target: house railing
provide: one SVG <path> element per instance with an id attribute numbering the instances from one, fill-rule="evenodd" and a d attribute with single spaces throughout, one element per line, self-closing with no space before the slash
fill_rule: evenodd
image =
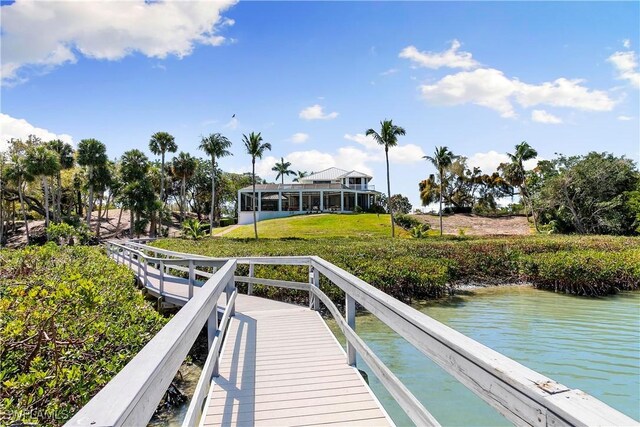
<path id="1" fill-rule="evenodd" d="M 580 390 L 569 388 L 479 343 L 393 298 L 346 271 L 321 258 L 313 256 L 271 257 L 247 257 L 228 260 L 189 255 L 134 243 L 126 245 L 129 255 L 144 257 L 148 254 L 192 260 L 196 263 L 225 262 L 207 281 L 203 287 L 128 365 L 70 421 L 68 425 L 84 425 L 93 420 L 99 425 L 142 424 L 148 420 L 169 383 L 205 321 L 213 325 L 216 296 L 227 290 L 228 303 L 221 325 L 210 326 L 209 331 L 215 331 L 210 353 L 183 426 L 197 425 L 203 398 L 212 375 L 217 375 L 215 366 L 221 340 L 225 323 L 232 314 L 237 293 L 235 282 L 248 283 L 248 294 L 253 294 L 255 284 L 308 291 L 310 309 L 319 310 L 321 302 L 333 316 L 347 340 L 346 362 L 354 366 L 358 354 L 416 425 L 435 426 L 439 423 L 420 402 L 373 352 L 356 333 L 356 303 L 366 309 L 512 422 L 517 425 L 544 426 L 589 425 L 640 425 L 639 423 Z M 288 265 L 308 267 L 308 280 L 304 282 L 279 280 L 256 277 L 256 265 Z M 321 277 L 323 286 L 337 286 L 345 295 L 343 314 L 321 288 Z M 238 264 L 248 264 L 248 276 L 234 275 Z"/>
<path id="2" fill-rule="evenodd" d="M 366 191 L 374 191 L 375 189 L 375 185 L 367 184 L 347 184 L 346 187 L 350 189 Z"/>

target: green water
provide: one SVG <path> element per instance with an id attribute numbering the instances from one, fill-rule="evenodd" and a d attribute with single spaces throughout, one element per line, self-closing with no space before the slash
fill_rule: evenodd
<path id="1" fill-rule="evenodd" d="M 499 352 L 569 387 L 581 389 L 635 419 L 640 421 L 640 293 L 628 293 L 606 298 L 588 299 L 569 296 L 519 286 L 483 289 L 467 295 L 421 305 L 415 308 Z M 486 426 L 511 425 L 508 421 L 373 316 L 364 315 L 357 318 L 356 325 L 358 333 L 372 349 L 444 426 Z M 368 372 L 371 387 L 398 426 L 411 425 L 410 421 L 371 373 L 362 361 L 358 360 L 358 367 Z"/>

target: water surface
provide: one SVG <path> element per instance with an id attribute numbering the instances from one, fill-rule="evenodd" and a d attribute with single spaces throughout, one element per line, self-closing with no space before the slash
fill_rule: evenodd
<path id="1" fill-rule="evenodd" d="M 581 389 L 636 420 L 640 420 L 640 293 L 627 293 L 605 298 L 583 298 L 536 290 L 524 286 L 479 289 L 471 295 L 458 296 L 414 306 L 419 310 L 441 322 L 507 356 L 571 388 Z M 508 421 L 370 314 L 357 317 L 357 331 L 373 350 L 444 426 L 486 426 L 511 425 Z M 369 373 L 370 385 L 397 425 L 411 425 L 410 421 L 371 373 L 363 362 L 358 360 L 359 367 Z"/>

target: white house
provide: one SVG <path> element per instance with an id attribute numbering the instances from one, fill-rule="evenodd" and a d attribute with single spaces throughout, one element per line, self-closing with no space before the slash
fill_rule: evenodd
<path id="1" fill-rule="evenodd" d="M 252 208 L 256 207 L 256 217 L 258 221 L 268 219 L 317 212 L 339 212 L 344 213 L 353 212 L 358 205 L 361 209 L 366 210 L 372 206 L 379 194 L 369 182 L 374 178 L 366 174 L 354 170 L 348 171 L 333 167 L 301 179 L 299 183 L 283 184 L 262 184 L 256 185 L 256 200 L 254 201 L 252 185 L 238 191 L 239 209 L 238 224 L 248 224 L 253 223 Z"/>

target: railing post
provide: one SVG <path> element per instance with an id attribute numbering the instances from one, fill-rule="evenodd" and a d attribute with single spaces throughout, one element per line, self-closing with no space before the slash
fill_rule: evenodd
<path id="1" fill-rule="evenodd" d="M 230 301 L 232 296 L 235 289 L 235 281 L 233 277 L 232 276 L 230 280 L 227 284 L 226 289 L 225 287 L 226 298 L 227 310 L 230 310 L 229 316 L 231 317 L 235 316 L 235 301 L 234 301 L 232 306 L 229 306 Z"/>
<path id="2" fill-rule="evenodd" d="M 130 270 L 132 267 L 132 253 L 130 249 L 128 251 L 129 265 Z"/>
<path id="3" fill-rule="evenodd" d="M 144 277 L 143 286 L 147 287 L 146 286 L 148 277 L 148 262 L 145 256 L 143 258 L 144 268 L 143 266 Z"/>
<path id="4" fill-rule="evenodd" d="M 311 264 L 309 267 L 309 284 L 314 287 L 319 288 L 319 273 L 315 267 Z M 309 292 L 309 307 L 310 309 L 318 311 L 320 308 L 319 300 L 311 290 Z"/>
<path id="5" fill-rule="evenodd" d="M 159 284 L 160 294 L 163 295 L 164 289 L 164 274 L 165 276 L 164 269 L 164 261 L 160 260 L 162 261 L 159 261 Z"/>
<path id="6" fill-rule="evenodd" d="M 354 332 L 356 328 L 355 316 L 356 312 L 355 299 L 348 294 L 346 294 L 345 307 L 345 317 L 348 325 Z M 356 350 L 347 338 L 347 361 L 348 365 L 352 366 L 356 366 Z"/>
<path id="7" fill-rule="evenodd" d="M 193 260 L 189 260 L 189 284 L 188 297 L 190 300 L 193 296 L 193 289 L 195 281 L 195 264 Z"/>
<path id="8" fill-rule="evenodd" d="M 208 319 L 207 324 L 208 346 L 209 351 L 213 344 L 216 335 L 218 330 L 218 323 L 217 302 L 213 307 Z M 214 367 L 212 373 L 214 377 L 219 377 L 219 355 L 215 355 L 215 360 Z"/>
<path id="9" fill-rule="evenodd" d="M 251 263 L 249 265 L 249 277 L 253 278 L 254 276 L 254 265 L 255 264 Z M 248 295 L 252 295 L 253 291 L 253 283 L 248 283 L 247 293 Z"/>

